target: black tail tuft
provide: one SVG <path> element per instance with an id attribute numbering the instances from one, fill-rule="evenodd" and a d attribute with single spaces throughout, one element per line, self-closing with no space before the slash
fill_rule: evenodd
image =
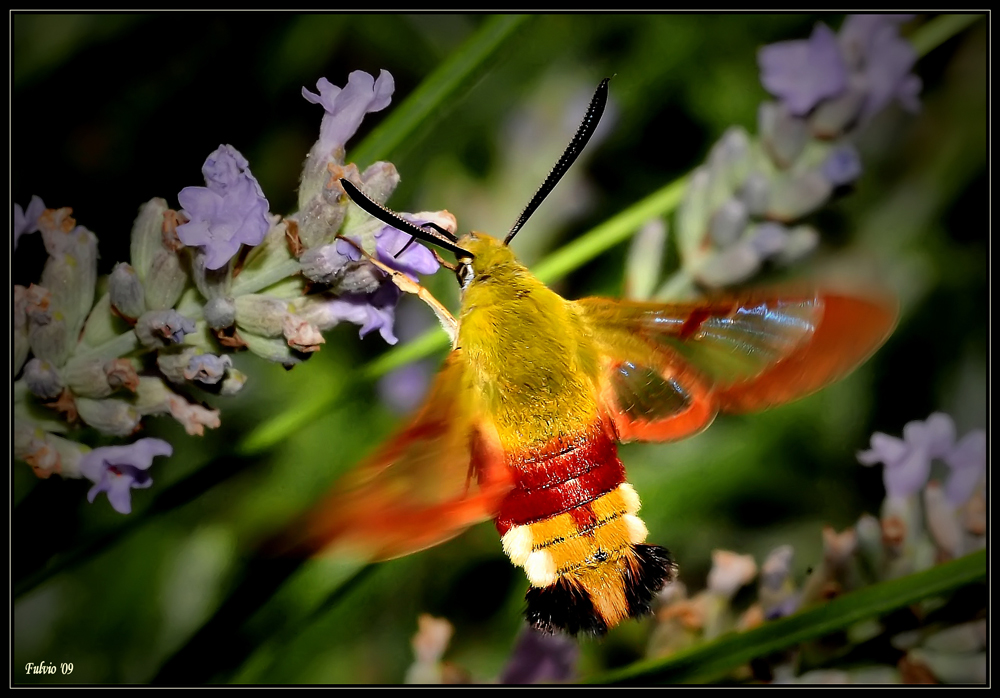
<path id="1" fill-rule="evenodd" d="M 627 567 L 624 575 L 625 593 L 629 608 L 629 617 L 639 617 L 650 613 L 650 602 L 664 586 L 673 580 L 676 573 L 676 566 L 668 550 L 660 546 L 650 545 L 633 545 L 637 567 Z"/>
<path id="2" fill-rule="evenodd" d="M 561 630 L 575 636 L 580 632 L 599 636 L 607 633 L 607 626 L 595 608 L 588 593 L 582 588 L 561 578 L 557 582 L 545 588 L 531 587 L 525 597 L 527 604 L 526 618 L 530 626 L 541 632 L 551 634 Z"/>
<path id="3" fill-rule="evenodd" d="M 606 634 L 609 628 L 608 624 L 615 625 L 625 614 L 605 619 L 597 609 L 585 582 L 560 577 L 554 584 L 543 588 L 531 587 L 525 596 L 527 604 L 526 619 L 535 630 L 550 634 L 560 631 L 575 635 L 581 633 L 599 636 Z M 638 617 L 649 614 L 651 601 L 662 588 L 674 578 L 677 569 L 668 550 L 659 546 L 647 545 L 634 545 L 630 554 L 619 559 L 619 572 L 629 617 Z"/>

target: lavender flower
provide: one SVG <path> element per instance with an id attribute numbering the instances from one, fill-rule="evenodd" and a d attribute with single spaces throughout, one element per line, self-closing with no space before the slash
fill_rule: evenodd
<path id="1" fill-rule="evenodd" d="M 920 78 L 908 73 L 917 60 L 916 53 L 910 43 L 899 36 L 898 26 L 912 19 L 913 15 L 866 14 L 862 15 L 849 15 L 842 26 L 839 38 L 845 57 L 854 69 L 861 73 L 868 95 L 861 112 L 860 119 L 865 122 L 895 99 L 907 110 L 915 112 L 919 109 L 918 95 L 921 88 Z"/>
<path id="2" fill-rule="evenodd" d="M 515 648 L 500 677 L 500 684 L 530 684 L 546 682 L 564 682 L 574 678 L 576 665 L 579 658 L 579 647 L 573 639 L 563 635 L 542 633 L 528 627 L 519 637 Z"/>
<path id="3" fill-rule="evenodd" d="M 172 344 L 184 342 L 184 336 L 195 331 L 196 325 L 193 321 L 174 310 L 158 310 L 145 312 L 138 320 L 135 326 L 136 335 L 143 344 L 150 348 L 158 348 Z"/>
<path id="4" fill-rule="evenodd" d="M 393 331 L 396 304 L 400 296 L 400 292 L 393 284 L 384 284 L 372 294 L 360 295 L 347 294 L 324 302 L 320 309 L 312 311 L 307 317 L 321 329 L 328 329 L 343 321 L 351 322 L 362 326 L 359 333 L 362 338 L 376 329 L 387 343 L 394 344 L 398 341 Z"/>
<path id="5" fill-rule="evenodd" d="M 801 116 L 807 113 L 821 101 L 839 95 L 847 87 L 847 68 L 835 35 L 825 24 L 817 23 L 809 40 L 784 41 L 763 47 L 758 54 L 758 60 L 761 70 L 761 82 L 768 91 L 779 98 L 791 114 Z"/>
<path id="6" fill-rule="evenodd" d="M 961 506 L 971 498 L 976 487 L 982 482 L 986 472 L 986 435 L 983 429 L 968 432 L 943 458 L 951 471 L 945 486 L 945 493 L 949 501 L 955 506 Z"/>
<path id="7" fill-rule="evenodd" d="M 232 365 L 232 360 L 228 355 L 218 356 L 211 354 L 201 354 L 192 357 L 183 373 L 184 377 L 188 380 L 196 380 L 203 383 L 213 385 L 218 383 L 224 378 L 227 371 Z"/>
<path id="8" fill-rule="evenodd" d="M 401 271 L 417 281 L 417 274 L 431 274 L 436 272 L 440 266 L 433 254 L 426 246 L 418 244 L 411 244 L 407 247 L 411 240 L 410 236 L 391 226 L 385 226 L 375 234 L 377 257 L 380 261 L 394 269 Z M 403 214 L 404 218 L 419 226 L 429 222 L 408 214 Z"/>
<path id="9" fill-rule="evenodd" d="M 871 449 L 859 452 L 856 456 L 861 464 L 870 466 L 881 461 L 885 466 L 883 477 L 887 493 L 891 497 L 907 497 L 921 490 L 927 482 L 930 475 L 932 459 L 944 459 L 952 469 L 952 478 L 949 482 L 949 497 L 965 497 L 954 503 L 961 504 L 967 500 L 985 469 L 985 433 L 981 437 L 972 432 L 964 439 L 959 449 L 955 445 L 955 427 L 950 415 L 934 412 L 926 421 L 911 421 L 904 426 L 903 440 L 877 431 L 871 438 Z"/>
<path id="10" fill-rule="evenodd" d="M 270 226 L 268 215 L 269 206 L 258 183 L 249 170 L 247 160 L 231 145 L 222 145 L 206 159 L 202 170 L 208 187 L 187 187 L 178 194 L 178 199 L 189 222 L 176 226 L 177 237 L 186 245 L 200 247 L 206 256 L 205 267 L 211 270 L 221 269 L 238 252 L 241 244 L 256 246 L 262 242 Z"/>
<path id="11" fill-rule="evenodd" d="M 42 200 L 37 195 L 33 195 L 26 210 L 16 203 L 14 206 L 13 245 L 16 250 L 20 236 L 36 232 L 39 230 L 39 219 L 45 210 L 45 206 Z"/>
<path id="12" fill-rule="evenodd" d="M 849 184 L 854 181 L 860 176 L 862 169 L 861 161 L 856 149 L 851 144 L 843 144 L 832 151 L 821 166 L 821 170 L 826 179 L 835 186 L 841 186 Z"/>
<path id="13" fill-rule="evenodd" d="M 814 130 L 824 136 L 837 135 L 854 123 L 865 123 L 895 99 L 907 110 L 915 111 L 920 107 L 917 98 L 921 85 L 920 80 L 909 72 L 916 61 L 916 54 L 911 45 L 899 36 L 898 25 L 910 19 L 911 15 L 849 15 L 837 37 L 826 25 L 818 24 L 809 40 L 781 42 L 763 47 L 758 54 L 762 84 L 793 116 L 804 117 L 815 110 Z"/>
<path id="14" fill-rule="evenodd" d="M 92 503 L 100 492 L 106 492 L 112 507 L 121 514 L 128 514 L 131 510 L 130 489 L 149 488 L 153 482 L 148 471 L 155 456 L 172 456 L 172 446 L 163 440 L 152 438 L 144 438 L 126 446 L 111 446 L 97 448 L 83 455 L 80 461 L 79 467 L 82 474 L 95 483 L 88 493 L 88 500 Z"/>
<path id="15" fill-rule="evenodd" d="M 317 82 L 318 95 L 302 87 L 302 95 L 309 102 L 322 105 L 326 112 L 321 123 L 318 147 L 324 154 L 328 155 L 343 147 L 359 128 L 365 114 L 382 110 L 390 103 L 395 81 L 387 71 L 382 70 L 377 80 L 363 71 L 354 71 L 349 75 L 348 83 L 343 89 L 332 84 L 324 77 Z"/>

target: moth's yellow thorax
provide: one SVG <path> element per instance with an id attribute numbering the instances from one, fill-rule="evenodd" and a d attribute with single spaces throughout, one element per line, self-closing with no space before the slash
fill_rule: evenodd
<path id="1" fill-rule="evenodd" d="M 598 354 L 572 304 L 550 290 L 517 261 L 509 248 L 500 241 L 482 233 L 471 233 L 457 243 L 473 255 L 473 277 L 464 291 L 459 320 L 458 344 L 470 368 L 471 378 L 496 426 L 504 450 L 518 449 L 556 437 L 576 434 L 588 428 L 598 415 L 597 398 Z"/>

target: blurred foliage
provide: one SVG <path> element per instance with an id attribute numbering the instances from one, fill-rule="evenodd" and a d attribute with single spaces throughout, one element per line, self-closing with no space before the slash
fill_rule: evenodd
<path id="1" fill-rule="evenodd" d="M 518 634 L 526 579 L 504 558 L 493 525 L 484 523 L 444 546 L 361 570 L 344 561 L 316 562 L 286 573 L 246 567 L 254 549 L 388 435 L 399 420 L 355 369 L 386 350 L 378 336 L 359 341 L 355 326 L 333 330 L 320 354 L 291 372 L 244 355 L 236 363 L 251 379 L 239 397 L 212 402 L 222 410 L 222 428 L 195 439 L 164 419 L 148 431 L 175 444 L 173 458 L 153 466 L 154 487 L 134 493 L 132 515 L 119 517 L 103 499 L 87 504 L 88 481 L 34 478 L 27 465 L 15 463 L 13 481 L 14 682 L 147 682 L 209 620 L 231 629 L 209 653 L 158 676 L 162 682 L 342 683 L 399 682 L 412 659 L 410 640 L 422 611 L 448 618 L 456 627 L 448 659 L 481 682 L 498 676 Z M 800 279 L 842 268 L 867 269 L 902 298 L 901 324 L 885 348 L 851 378 L 801 402 L 760 415 L 721 419 L 704 434 L 677 444 L 623 446 L 622 457 L 642 501 L 651 541 L 670 546 L 689 585 L 704 579 L 714 547 L 764 556 L 775 545 L 792 543 L 801 572 L 819 557 L 821 525 L 848 526 L 864 511 L 877 511 L 882 492 L 879 471 L 858 467 L 853 455 L 876 429 L 891 433 L 939 408 L 954 415 L 960 433 L 985 424 L 987 398 L 988 238 L 986 26 L 982 21 L 922 57 L 915 70 L 924 79 L 923 112 L 915 117 L 890 109 L 860 143 L 866 170 L 853 193 L 814 216 L 824 238 L 821 250 L 795 272 Z M 316 136 L 321 110 L 299 96 L 321 76 L 343 85 L 350 71 L 387 69 L 395 76 L 397 105 L 489 18 L 482 15 L 303 15 L 260 13 L 159 13 L 136 15 L 13 15 L 12 198 L 23 205 L 36 193 L 51 207 L 71 206 L 78 221 L 99 235 L 102 274 L 128 256 L 128 236 L 138 205 L 157 195 L 174 205 L 180 188 L 201 183 L 200 164 L 219 143 L 231 143 L 247 157 L 275 212 L 292 211 L 301 161 Z M 529 19 L 467 92 L 438 106 L 415 134 L 389 156 L 403 177 L 389 204 L 399 210 L 450 208 L 463 228 L 505 232 L 569 139 L 597 82 L 612 74 L 612 104 L 604 134 L 522 233 L 514 246 L 529 264 L 698 165 L 723 129 L 737 123 L 756 133 L 756 107 L 766 96 L 757 79 L 756 50 L 765 43 L 806 37 L 819 19 L 839 27 L 838 15 L 544 15 Z M 337 405 L 271 449 L 248 458 L 233 448 L 258 426 L 323 392 L 337 390 Z M 629 664 L 642 656 L 651 621 L 625 623 L 602 641 L 582 641 L 581 677 Z M 621 293 L 624 244 L 555 284 L 566 297 Z M 13 260 L 13 283 L 36 280 L 45 256 L 38 236 L 25 236 Z M 24 676 L 16 668 L 37 661 L 74 663 L 70 676 Z M 458 297 L 451 279 L 439 274 L 428 286 L 453 308 Z M 384 115 L 376 113 L 364 122 L 356 146 Z M 431 325 L 426 307 L 407 306 Z"/>

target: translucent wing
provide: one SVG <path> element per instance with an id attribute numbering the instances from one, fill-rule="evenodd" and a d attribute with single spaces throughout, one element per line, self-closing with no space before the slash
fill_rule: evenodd
<path id="1" fill-rule="evenodd" d="M 364 463 L 343 478 L 323 503 L 296 525 L 272 551 L 299 555 L 348 550 L 375 559 L 387 559 L 412 553 L 450 539 L 471 525 L 495 516 L 503 496 L 511 487 L 493 426 L 481 419 L 474 393 L 465 387 L 465 364 L 459 351 L 453 351 L 437 376 L 426 402 L 413 420 Z"/>
<path id="2" fill-rule="evenodd" d="M 687 436 L 708 426 L 717 412 L 752 412 L 781 404 L 810 394 L 848 374 L 886 340 L 896 320 L 895 303 L 876 297 L 855 297 L 831 292 L 755 292 L 741 296 L 683 304 L 623 302 L 600 298 L 583 299 L 575 304 L 604 357 L 602 397 L 622 440 L 670 440 Z"/>

